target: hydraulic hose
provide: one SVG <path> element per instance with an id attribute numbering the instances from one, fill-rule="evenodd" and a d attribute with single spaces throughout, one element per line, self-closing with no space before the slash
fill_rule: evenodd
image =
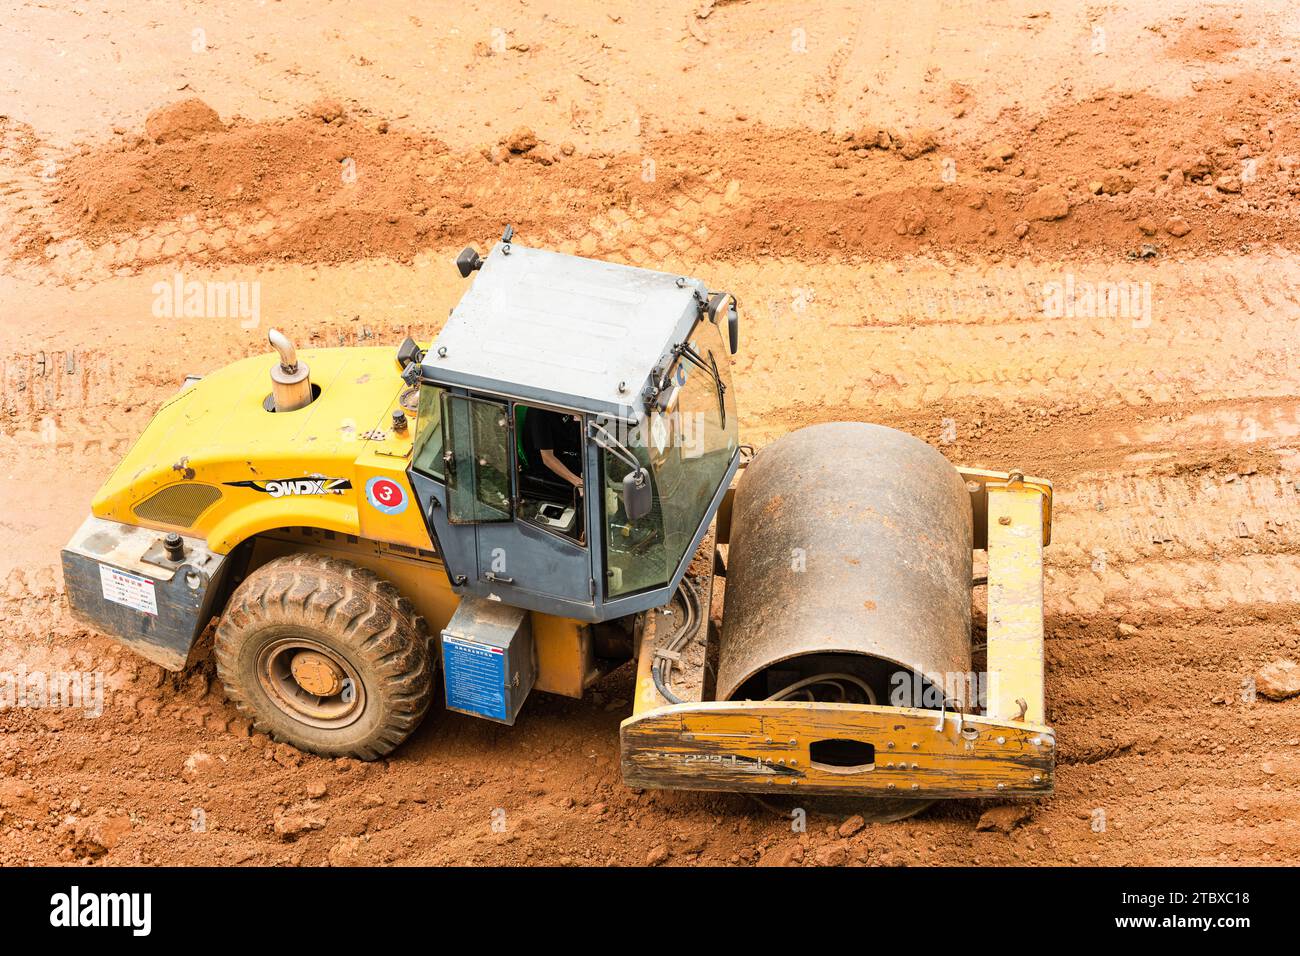
<path id="1" fill-rule="evenodd" d="M 681 627 L 657 649 L 652 668 L 652 676 L 657 690 L 662 697 L 673 704 L 686 702 L 673 692 L 670 685 L 673 657 L 661 656 L 661 652 L 667 651 L 676 657 L 694 636 L 701 622 L 700 600 L 698 594 L 688 578 L 684 576 L 674 597 L 680 596 L 685 618 Z"/>

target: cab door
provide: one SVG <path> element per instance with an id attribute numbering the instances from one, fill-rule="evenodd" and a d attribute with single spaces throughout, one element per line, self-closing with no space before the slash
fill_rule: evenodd
<path id="1" fill-rule="evenodd" d="M 445 393 L 442 397 L 444 427 L 447 435 L 444 457 L 448 496 L 448 518 L 454 525 L 509 522 L 513 517 L 509 446 L 509 429 L 506 403 Z"/>
<path id="2" fill-rule="evenodd" d="M 586 542 L 576 542 L 524 520 L 516 513 L 517 493 L 513 411 L 506 401 L 446 394 L 444 398 L 444 415 L 448 436 L 447 466 L 448 518 L 453 524 L 474 524 L 478 575 L 471 588 L 477 594 L 497 598 L 507 603 L 552 613 L 576 615 L 577 605 L 593 606 L 595 592 L 590 549 Z"/>

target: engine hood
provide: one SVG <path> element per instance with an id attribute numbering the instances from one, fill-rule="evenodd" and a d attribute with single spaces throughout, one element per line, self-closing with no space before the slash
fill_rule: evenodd
<path id="1" fill-rule="evenodd" d="M 308 406 L 288 413 L 269 412 L 264 405 L 271 390 L 269 371 L 278 360 L 269 354 L 236 362 L 189 385 L 165 403 L 95 497 L 91 510 L 96 517 L 161 529 L 206 534 L 211 548 L 222 553 L 237 543 L 222 527 L 223 520 L 237 508 L 246 527 L 248 511 L 291 498 L 321 527 L 357 533 L 357 458 L 363 454 L 373 429 L 387 428 L 386 416 L 404 386 L 389 347 L 347 348 L 300 351 L 320 395 Z"/>

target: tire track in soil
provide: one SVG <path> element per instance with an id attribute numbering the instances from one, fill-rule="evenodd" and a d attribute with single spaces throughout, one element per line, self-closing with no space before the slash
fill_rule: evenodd
<path id="1" fill-rule="evenodd" d="M 1294 707 L 1245 695 L 1249 680 L 1261 664 L 1300 649 L 1299 605 L 1284 603 L 1234 607 L 1218 611 L 1158 612 L 1139 620 L 1140 628 L 1126 636 L 1101 619 L 1070 615 L 1049 622 L 1050 709 L 1063 739 L 1059 780 L 1076 796 L 1070 800 L 1088 820 L 1096 808 L 1129 817 L 1130 838 L 1140 834 L 1142 845 L 1183 845 L 1189 862 L 1214 863 L 1241 857 L 1283 863 L 1298 843 L 1293 821 L 1300 802 L 1295 784 L 1300 778 L 1300 736 L 1294 730 Z M 1128 862 L 1144 858 L 1140 848 L 1130 843 L 1123 858 Z M 1187 834 L 1203 834 L 1199 842 Z"/>

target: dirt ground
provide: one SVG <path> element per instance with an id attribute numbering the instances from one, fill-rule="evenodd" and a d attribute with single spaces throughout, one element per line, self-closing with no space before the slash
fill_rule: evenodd
<path id="1" fill-rule="evenodd" d="M 1300 213 L 1300 7 L 1286 0 L 1232 3 L 927 0 L 593 0 L 340 5 L 287 0 L 233 4 L 9 3 L 0 36 L 0 671 L 81 669 L 105 675 L 102 716 L 39 708 L 0 711 L 0 864 L 1024 864 L 1288 863 L 1300 855 L 1300 696 L 1278 702 L 1243 693 L 1263 665 L 1300 656 Z M 629 791 L 618 777 L 617 724 L 628 713 L 633 675 L 625 666 L 582 702 L 534 694 L 514 729 L 438 712 L 392 758 L 372 765 L 305 756 L 251 733 L 216 686 L 209 662 L 172 676 L 74 622 L 65 610 L 58 553 L 106 475 L 183 376 L 262 352 L 272 324 L 304 346 L 432 338 L 464 287 L 449 261 L 467 243 L 485 249 L 509 222 L 522 242 L 695 275 L 738 294 L 743 317 L 737 383 L 742 439 L 759 446 L 800 425 L 843 418 L 874 421 L 915 432 L 964 465 L 1021 469 L 1056 482 L 1056 523 L 1046 569 L 1048 715 L 1061 743 L 1056 791 L 1007 832 L 976 829 L 989 804 L 949 802 L 907 822 L 859 827 L 841 814 L 813 812 L 806 833 L 792 832 L 789 809 L 732 796 Z M 236 317 L 156 318 L 154 283 L 194 279 L 259 283 L 258 323 Z"/>

